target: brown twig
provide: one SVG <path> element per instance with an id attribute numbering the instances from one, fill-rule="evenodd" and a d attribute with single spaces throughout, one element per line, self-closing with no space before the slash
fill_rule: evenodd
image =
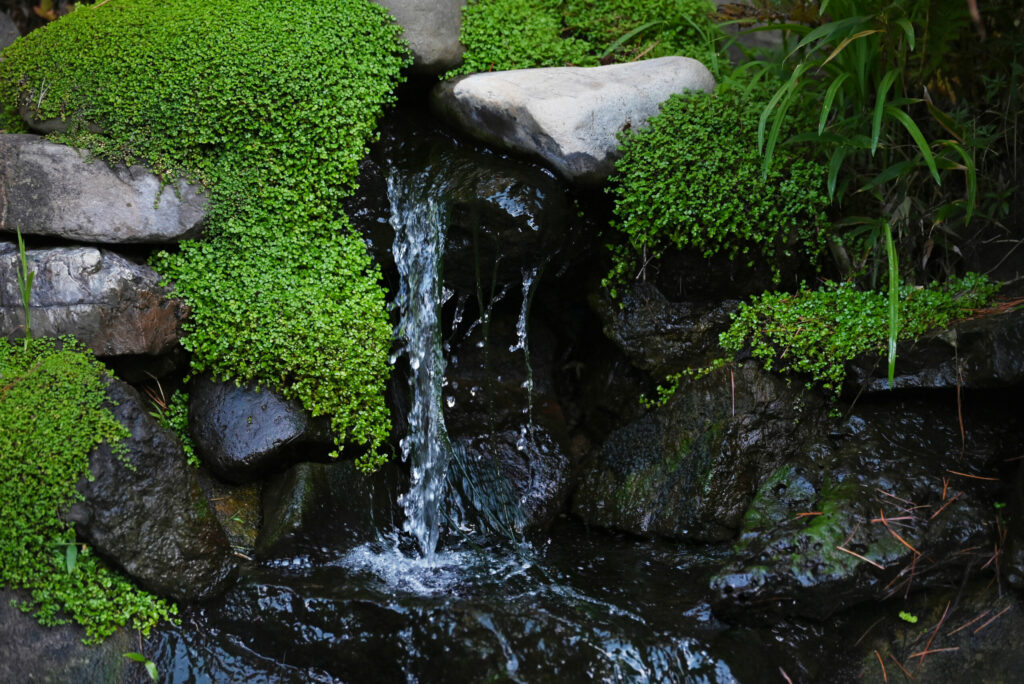
<path id="1" fill-rule="evenodd" d="M 1008 605 L 1001 611 L 988 620 L 974 631 L 973 634 L 976 634 L 1007 612 L 1012 606 Z"/>
<path id="2" fill-rule="evenodd" d="M 886 568 L 884 566 L 876 562 L 869 559 L 862 555 L 852 551 L 842 546 L 836 546 L 835 548 L 839 550 L 849 554 L 866 562 L 880 569 L 884 570 Z"/>
<path id="3" fill-rule="evenodd" d="M 968 627 L 984 617 L 992 610 L 987 610 L 971 620 L 954 630 L 949 632 L 947 636 L 951 636 Z"/>
<path id="4" fill-rule="evenodd" d="M 946 618 L 950 607 L 950 602 L 948 602 L 939 621 L 933 630 L 924 650 L 918 654 L 911 654 L 911 658 L 916 657 L 920 658 L 917 668 L 918 672 L 923 664 L 924 658 L 927 655 L 934 652 L 940 652 L 944 649 L 930 650 L 933 642 Z M 954 648 L 952 649 L 946 649 L 944 650 L 957 650 Z"/>
<path id="5" fill-rule="evenodd" d="M 882 670 L 883 678 L 883 682 L 887 683 L 888 681 L 887 672 L 883 662 L 882 658 L 877 649 L 874 652 Z"/>
<path id="6" fill-rule="evenodd" d="M 975 475 L 947 469 L 947 472 L 956 475 L 969 478 L 990 481 L 999 481 L 999 478 L 994 477 L 990 477 Z"/>
<path id="7" fill-rule="evenodd" d="M 889 524 L 887 519 L 884 517 L 884 513 L 880 509 L 880 520 L 893 537 L 895 537 L 898 541 L 909 549 L 917 556 L 921 555 L 921 553 L 898 534 L 895 532 Z"/>
<path id="8" fill-rule="evenodd" d="M 962 492 L 958 493 L 947 501 L 936 511 L 930 516 L 929 521 L 935 518 L 962 495 Z"/>
<path id="9" fill-rule="evenodd" d="M 945 647 L 947 648 L 942 648 L 927 650 L 909 655 L 910 658 L 916 657 L 920 657 L 922 662 L 924 657 L 931 654 L 945 652 L 950 652 L 959 650 L 959 647 Z"/>
<path id="10" fill-rule="evenodd" d="M 905 676 L 912 680 L 914 679 L 913 675 L 900 663 L 898 659 L 897 660 L 890 652 L 889 656 L 897 666 L 903 672 Z"/>

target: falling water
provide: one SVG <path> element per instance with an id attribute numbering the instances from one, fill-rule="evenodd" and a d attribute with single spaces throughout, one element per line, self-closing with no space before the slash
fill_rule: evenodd
<path id="1" fill-rule="evenodd" d="M 404 340 L 404 351 L 409 360 L 412 400 L 408 418 L 409 432 L 401 441 L 403 456 L 411 465 L 411 486 L 400 500 L 406 515 L 404 530 L 415 538 L 424 557 L 429 561 L 434 558 L 440 533 L 446 475 L 451 450 L 443 421 L 442 406 L 442 387 L 445 363 L 441 344 L 440 311 L 443 300 L 440 272 L 445 233 L 444 211 L 437 199 L 439 192 L 418 175 L 403 179 L 393 172 L 387 181 L 392 214 L 391 223 L 395 233 L 393 252 L 402 283 L 396 301 L 400 314 L 398 337 Z"/>

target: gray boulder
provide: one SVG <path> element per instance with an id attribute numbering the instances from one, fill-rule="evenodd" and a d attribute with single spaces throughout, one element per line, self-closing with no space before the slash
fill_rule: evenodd
<path id="1" fill-rule="evenodd" d="M 117 165 L 112 167 L 104 162 L 91 159 L 79 150 L 32 135 L 0 135 L 0 231 L 52 236 L 89 243 L 168 243 L 198 236 L 208 203 L 201 187 L 180 180 L 168 186 L 145 167 Z"/>
<path id="2" fill-rule="evenodd" d="M 814 396 L 805 395 L 782 380 L 748 364 L 733 371 L 723 368 L 701 379 L 685 381 L 667 404 L 611 434 L 589 463 L 584 464 L 584 474 L 573 500 L 572 511 L 586 523 L 647 537 L 719 541 L 733 537 L 743 524 L 746 511 L 761 483 L 788 458 L 815 451 L 822 438 L 821 411 Z"/>
<path id="3" fill-rule="evenodd" d="M 20 37 L 20 32 L 9 15 L 5 12 L 0 12 L 0 51 L 13 43 L 16 39 Z"/>
<path id="4" fill-rule="evenodd" d="M 180 300 L 168 299 L 169 289 L 159 286 L 160 276 L 148 266 L 133 263 L 113 252 L 89 247 L 60 247 L 26 251 L 29 270 L 36 272 L 30 299 L 31 329 L 33 336 L 55 336 L 71 334 L 101 357 L 134 354 L 162 354 L 174 348 L 180 337 L 180 325 L 187 313 L 187 307 Z M 24 336 L 24 317 L 17 277 L 20 262 L 17 245 L 0 241 L 0 335 L 13 339 Z"/>
<path id="5" fill-rule="evenodd" d="M 305 460 L 304 451 L 300 447 L 312 444 L 329 444 L 331 437 L 326 420 L 314 420 L 298 401 L 284 399 L 268 389 L 262 389 L 252 384 L 239 386 L 232 382 L 218 382 L 204 376 L 197 380 L 191 392 L 190 409 L 190 430 L 202 462 L 216 475 L 229 482 L 240 483 L 254 480 L 275 470 L 280 470 L 297 461 Z"/>
<path id="6" fill-rule="evenodd" d="M 68 515 L 78 535 L 89 543 L 103 556 L 112 560 L 150 592 L 179 601 L 201 600 L 219 594 L 230 581 L 236 566 L 232 550 L 201 489 L 194 470 L 188 465 L 178 439 L 149 415 L 139 394 L 127 384 L 114 380 L 108 386 L 111 409 L 118 421 L 130 430 L 131 437 L 125 440 L 126 455 L 118 455 L 105 443 L 90 454 L 91 479 L 83 477 L 76 487 L 85 499 L 73 505 Z"/>
<path id="7" fill-rule="evenodd" d="M 699 61 L 683 57 L 664 57 L 645 61 L 596 67 L 558 67 L 473 74 L 440 84 L 434 91 L 433 104 L 444 116 L 472 135 L 488 143 L 523 154 L 539 157 L 572 182 L 600 184 L 610 174 L 618 154 L 618 134 L 627 129 L 644 126 L 648 118 L 658 113 L 660 104 L 671 95 L 689 90 L 711 91 L 715 85 L 713 76 Z"/>
<path id="8" fill-rule="evenodd" d="M 461 27 L 462 9 L 466 0 L 374 0 L 380 5 L 389 10 L 403 29 L 402 37 L 407 40 L 414 59 L 412 72 L 432 75 L 440 74 L 461 64 L 464 49 L 459 40 Z"/>

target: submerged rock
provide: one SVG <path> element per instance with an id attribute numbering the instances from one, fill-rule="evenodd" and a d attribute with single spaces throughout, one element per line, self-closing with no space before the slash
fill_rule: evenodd
<path id="1" fill-rule="evenodd" d="M 990 314 L 956 323 L 946 329 L 927 334 L 912 343 L 902 343 L 898 349 L 893 389 L 996 388 L 1022 384 L 1024 378 L 1024 308 L 999 314 Z M 875 357 L 860 357 L 848 365 L 848 384 L 854 392 L 864 391 L 869 393 L 890 391 L 885 358 Z"/>
<path id="2" fill-rule="evenodd" d="M 89 543 L 103 556 L 112 560 L 148 591 L 180 601 L 202 600 L 220 593 L 230 581 L 236 566 L 230 546 L 214 516 L 176 437 L 148 414 L 138 393 L 125 383 L 114 380 L 107 387 L 113 414 L 132 434 L 124 443 L 125 454 L 116 453 L 105 443 L 90 454 L 91 479 L 83 477 L 77 486 L 85 500 L 73 505 L 68 515 L 78 535 Z"/>
<path id="3" fill-rule="evenodd" d="M 181 300 L 167 298 L 171 290 L 160 286 L 160 276 L 148 266 L 133 263 L 113 252 L 89 247 L 60 247 L 26 251 L 29 268 L 35 275 L 30 298 L 32 335 L 37 336 L 73 335 L 100 357 L 137 354 L 157 355 L 167 352 L 177 345 L 181 332 L 180 327 L 188 309 Z M 17 276 L 20 262 L 17 245 L 0 241 L 0 334 L 12 339 L 24 335 L 24 318 Z"/>
<path id="4" fill-rule="evenodd" d="M 823 619 L 844 608 L 867 601 L 883 599 L 949 581 L 959 581 L 970 566 L 981 567 L 992 554 L 996 516 L 991 501 L 997 485 L 990 478 L 999 462 L 1018 449 L 1013 430 L 995 422 L 966 419 L 966 453 L 962 448 L 955 409 L 936 409 L 923 402 L 904 402 L 856 410 L 835 436 L 834 449 L 791 459 L 765 481 L 746 514 L 734 560 L 711 581 L 717 610 L 724 614 L 769 609 Z M 992 406 L 982 410 L 992 418 Z"/>
<path id="5" fill-rule="evenodd" d="M 690 368 L 700 368 L 722 353 L 718 343 L 718 335 L 729 327 L 731 313 L 738 305 L 738 301 L 728 300 L 716 305 L 699 305 L 682 302 L 670 302 L 652 283 L 640 282 L 633 285 L 616 301 L 601 293 L 590 297 L 591 306 L 602 320 L 604 334 L 624 352 L 635 366 L 659 378 Z"/>
<path id="6" fill-rule="evenodd" d="M 596 67 L 556 67 L 473 74 L 440 84 L 434 91 L 433 103 L 441 113 L 475 137 L 503 148 L 541 158 L 571 182 L 600 184 L 610 174 L 618 154 L 618 136 L 623 130 L 642 127 L 650 117 L 658 113 L 659 105 L 671 95 L 689 90 L 711 91 L 715 85 L 713 76 L 700 62 L 686 57 L 665 57 L 645 61 Z"/>
<path id="7" fill-rule="evenodd" d="M 408 42 L 413 58 L 412 72 L 430 75 L 438 75 L 461 64 L 464 48 L 460 42 L 462 7 L 467 3 L 463 0 L 373 0 L 390 11 L 399 25 L 403 27 L 402 37 Z"/>
<path id="8" fill-rule="evenodd" d="M 216 475 L 229 482 L 240 483 L 254 480 L 308 457 L 308 447 L 313 444 L 328 445 L 332 442 L 329 426 L 323 419 L 313 419 L 297 400 L 286 400 L 270 390 L 251 384 L 239 386 L 229 381 L 215 381 L 203 375 L 195 382 L 190 394 L 190 431 L 202 461 Z"/>
<path id="9" fill-rule="evenodd" d="M 811 451 L 821 437 L 820 409 L 814 406 L 815 395 L 804 395 L 779 379 L 748 364 L 733 371 L 721 369 L 701 379 L 683 381 L 670 402 L 611 434 L 588 464 L 573 500 L 572 511 L 586 523 L 648 537 L 720 541 L 732 537 L 742 524 L 745 511 L 764 479 L 789 458 Z"/>
<path id="10" fill-rule="evenodd" d="M 0 587 L 0 681 L 12 683 L 23 682 L 121 682 L 132 681 L 131 675 L 143 666 L 123 657 L 122 653 L 138 650 L 138 642 L 133 631 L 121 628 L 99 645 L 84 645 L 85 629 L 75 623 L 43 628 L 30 613 L 22 613 L 14 603 L 29 598 Z"/>
<path id="11" fill-rule="evenodd" d="M 90 158 L 79 150 L 32 135 L 0 135 L 0 231 L 49 236 L 90 243 L 166 243 L 199 236 L 208 201 L 201 187 L 181 180 L 168 185 L 145 167 L 117 165 L 112 167 L 103 161 Z"/>
<path id="12" fill-rule="evenodd" d="M 571 488 L 569 459 L 546 431 L 539 427 L 525 425 L 518 429 L 460 439 L 453 444 L 459 455 L 449 467 L 449 480 L 475 512 L 469 513 L 472 518 L 484 518 L 482 523 L 498 532 L 537 530 L 545 529 L 563 509 Z"/>

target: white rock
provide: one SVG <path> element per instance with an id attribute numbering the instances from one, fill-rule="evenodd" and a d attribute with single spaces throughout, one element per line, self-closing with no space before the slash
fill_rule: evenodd
<path id="1" fill-rule="evenodd" d="M 165 243 L 198 236 L 205 214 L 207 199 L 201 187 L 180 181 L 171 186 L 164 186 L 158 177 L 143 166 L 111 166 L 71 147 L 50 142 L 37 135 L 0 135 L 0 231 L 61 237 L 69 240 L 94 243 Z"/>
<path id="2" fill-rule="evenodd" d="M 374 0 L 390 11 L 399 25 L 404 29 L 403 36 L 409 43 L 414 60 L 413 72 L 429 74 L 441 74 L 461 64 L 464 49 L 460 42 L 462 10 L 466 0 Z"/>
<path id="3" fill-rule="evenodd" d="M 670 95 L 687 91 L 712 91 L 715 85 L 714 78 L 705 66 L 694 59 L 682 57 L 665 57 L 646 61 L 597 67 L 557 67 L 474 74 L 440 84 L 434 91 L 434 104 L 446 118 L 481 140 L 517 152 L 540 157 L 569 180 L 584 183 L 601 183 L 610 174 L 618 154 L 618 134 L 625 129 L 642 127 Z"/>

